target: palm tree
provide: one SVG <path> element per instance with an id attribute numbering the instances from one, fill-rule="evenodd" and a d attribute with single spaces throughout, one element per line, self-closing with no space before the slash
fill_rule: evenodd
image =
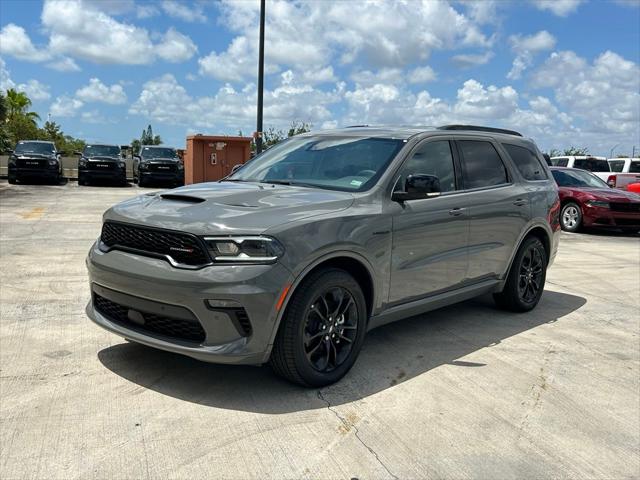
<path id="1" fill-rule="evenodd" d="M 36 112 L 27 111 L 32 104 L 32 102 L 24 92 L 19 92 L 12 88 L 7 90 L 6 100 L 7 106 L 7 118 L 10 123 L 17 115 L 23 115 L 34 123 L 41 118 L 39 116 Z"/>

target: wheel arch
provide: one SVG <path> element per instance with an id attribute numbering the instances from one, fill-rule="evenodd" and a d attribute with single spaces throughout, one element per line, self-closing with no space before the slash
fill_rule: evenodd
<path id="1" fill-rule="evenodd" d="M 547 263 L 551 257 L 552 241 L 552 236 L 546 227 L 538 223 L 530 226 L 522 235 L 512 253 L 509 262 L 508 267 L 501 282 L 499 288 L 495 290 L 501 292 L 512 268 L 514 260 L 524 241 L 530 237 L 536 237 L 543 243 L 547 257 Z"/>

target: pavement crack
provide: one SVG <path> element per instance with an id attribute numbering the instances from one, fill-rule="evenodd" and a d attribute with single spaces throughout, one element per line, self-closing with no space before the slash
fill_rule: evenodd
<path id="1" fill-rule="evenodd" d="M 326 404 L 329 411 L 333 413 L 347 430 L 353 428 L 356 439 L 374 456 L 376 460 L 389 475 L 393 479 L 397 480 L 400 478 L 392 473 L 384 462 L 380 458 L 376 451 L 372 448 L 361 438 L 359 430 L 356 425 L 343 417 L 338 411 L 334 409 L 330 402 L 325 398 L 321 390 L 318 390 L 317 394 L 318 398 Z"/>

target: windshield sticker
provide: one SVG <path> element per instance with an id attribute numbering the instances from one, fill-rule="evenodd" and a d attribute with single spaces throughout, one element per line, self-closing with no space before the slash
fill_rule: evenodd
<path id="1" fill-rule="evenodd" d="M 360 187 L 362 185 L 362 181 L 354 180 L 353 180 L 349 183 L 353 186 Z"/>

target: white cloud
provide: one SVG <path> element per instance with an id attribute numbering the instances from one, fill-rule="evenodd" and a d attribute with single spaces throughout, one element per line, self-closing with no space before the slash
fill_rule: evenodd
<path id="1" fill-rule="evenodd" d="M 248 77 L 257 75 L 257 54 L 250 46 L 247 38 L 243 36 L 239 36 L 234 39 L 226 51 L 219 54 L 212 52 L 208 55 L 199 59 L 200 73 L 224 81 L 238 82 Z"/>
<path id="2" fill-rule="evenodd" d="M 0 91 L 4 92 L 4 91 L 15 87 L 15 83 L 11 80 L 9 71 L 6 67 L 5 61 L 0 57 Z"/>
<path id="3" fill-rule="evenodd" d="M 432 68 L 428 66 L 418 67 L 408 72 L 408 79 L 409 83 L 416 84 L 427 83 L 436 80 L 436 75 Z"/>
<path id="4" fill-rule="evenodd" d="M 160 14 L 159 10 L 153 5 L 147 4 L 143 4 L 136 7 L 136 14 L 137 18 L 142 19 L 150 18 L 156 16 Z"/>
<path id="5" fill-rule="evenodd" d="M 188 60 L 197 52 L 197 48 L 193 41 L 187 36 L 178 32 L 172 27 L 164 35 L 161 42 L 156 47 L 156 53 L 162 58 L 170 62 L 176 63 Z"/>
<path id="6" fill-rule="evenodd" d="M 97 78 L 91 78 L 89 84 L 77 90 L 75 96 L 78 99 L 84 102 L 98 102 L 116 105 L 126 103 L 127 99 L 126 95 L 122 86 L 118 84 L 108 86 L 103 83 Z"/>
<path id="7" fill-rule="evenodd" d="M 492 59 L 494 55 L 492 51 L 488 51 L 482 54 L 461 54 L 453 56 L 451 60 L 454 64 L 460 68 L 470 68 L 486 64 Z"/>
<path id="8" fill-rule="evenodd" d="M 49 53 L 44 50 L 40 50 L 35 47 L 26 32 L 23 28 L 12 23 L 9 23 L 0 30 L 0 53 L 12 56 L 21 60 L 32 62 L 39 62 L 50 58 Z"/>
<path id="9" fill-rule="evenodd" d="M 76 115 L 81 107 L 84 105 L 83 102 L 77 99 L 66 96 L 59 96 L 51 105 L 49 111 L 53 117 L 72 117 Z"/>
<path id="10" fill-rule="evenodd" d="M 517 79 L 521 77 L 523 71 L 527 68 L 531 66 L 534 56 L 540 52 L 553 49 L 556 44 L 556 38 L 547 31 L 543 30 L 529 36 L 515 35 L 510 36 L 509 39 L 512 49 L 516 54 L 511 70 L 506 77 L 510 79 Z"/>
<path id="11" fill-rule="evenodd" d="M 30 99 L 36 101 L 47 100 L 52 97 L 49 92 L 49 86 L 42 83 L 34 79 L 32 79 L 23 84 L 16 85 L 16 90 L 25 92 Z"/>
<path id="12" fill-rule="evenodd" d="M 63 57 L 47 64 L 47 67 L 61 72 L 76 72 L 81 70 L 80 68 L 74 60 L 68 57 Z"/>
<path id="13" fill-rule="evenodd" d="M 535 7 L 541 10 L 548 10 L 557 16 L 565 17 L 577 10 L 577 9 L 584 0 L 531 0 Z"/>
<path id="14" fill-rule="evenodd" d="M 403 82 L 403 71 L 398 68 L 384 68 L 375 72 L 368 70 L 357 71 L 351 74 L 351 79 L 359 85 L 370 86 L 377 84 L 399 84 Z"/>
<path id="15" fill-rule="evenodd" d="M 206 17 L 203 11 L 202 5 L 193 3 L 181 2 L 174 0 L 163 0 L 161 4 L 162 10 L 169 16 L 188 22 L 206 22 Z"/>

